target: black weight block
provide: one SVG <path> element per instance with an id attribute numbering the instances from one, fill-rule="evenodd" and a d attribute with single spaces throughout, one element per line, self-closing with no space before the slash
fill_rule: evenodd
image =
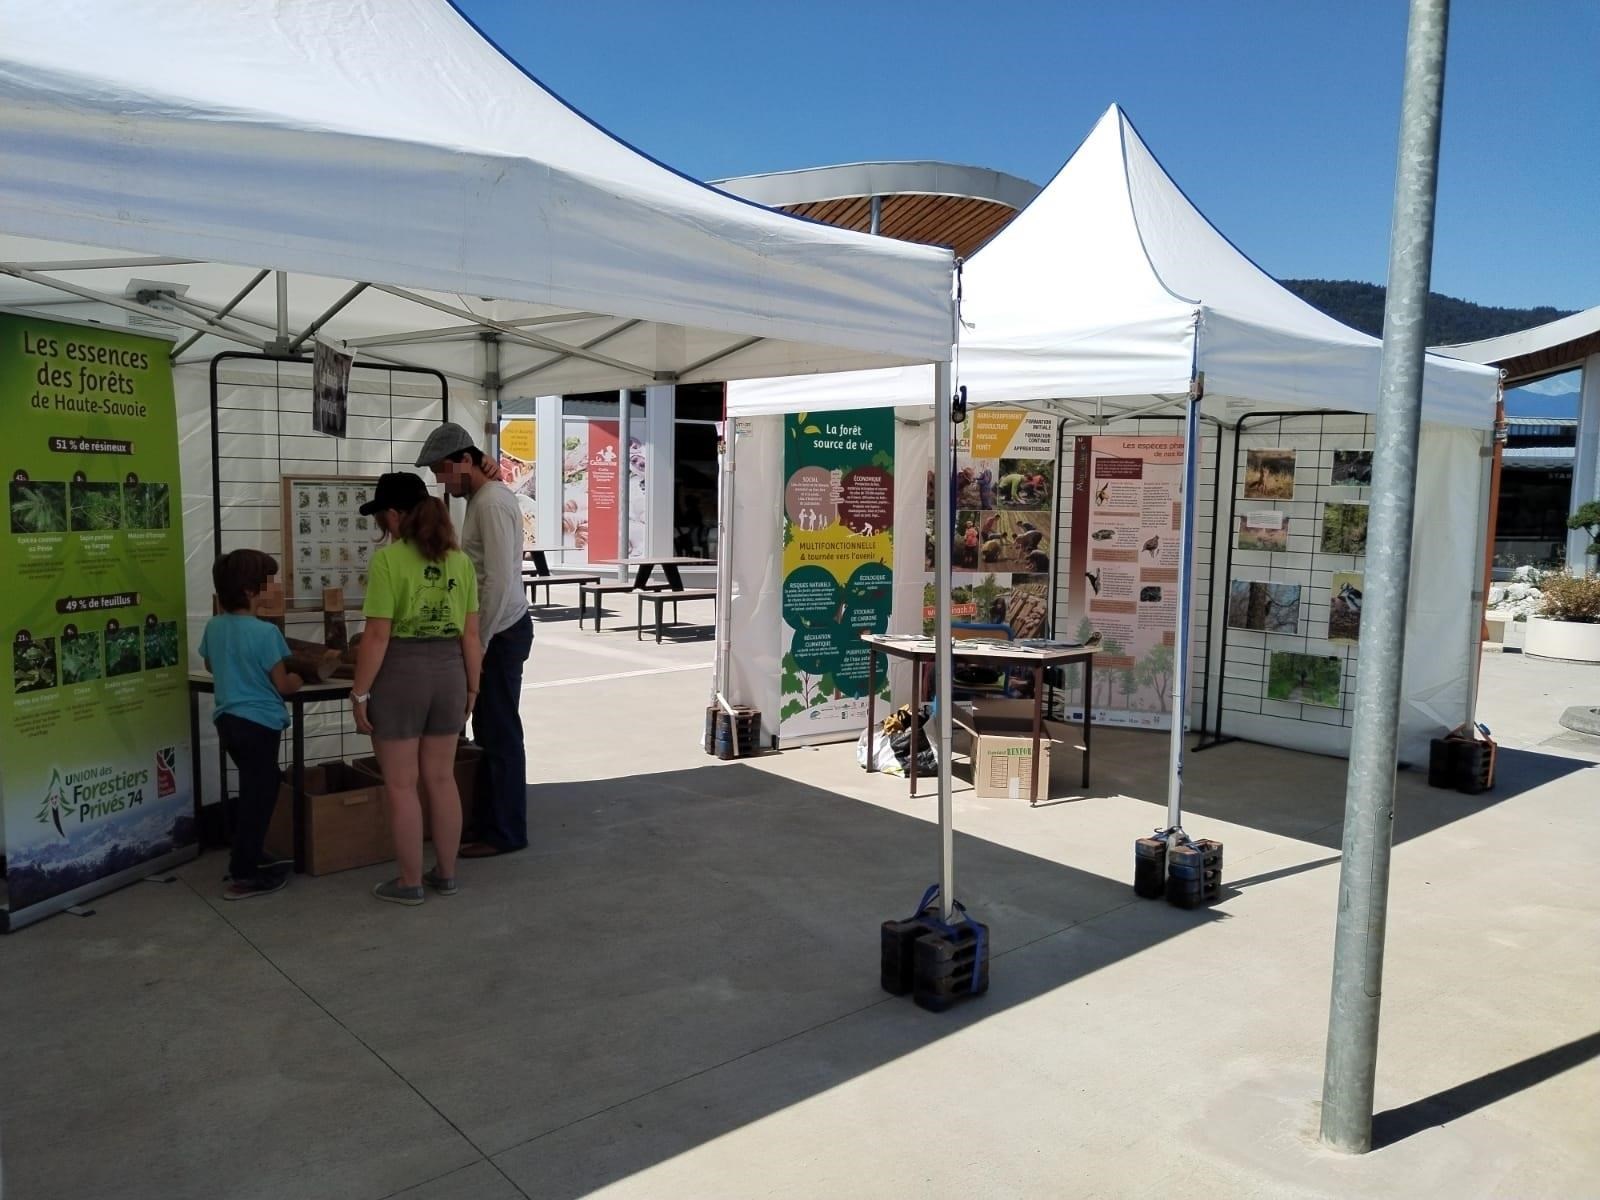
<path id="1" fill-rule="evenodd" d="M 1135 841 L 1135 867 L 1134 890 L 1136 895 L 1142 898 L 1160 899 L 1164 894 L 1167 852 L 1167 840 L 1164 834 L 1140 838 Z"/>
<path id="2" fill-rule="evenodd" d="M 916 940 L 929 932 L 934 927 L 928 917 L 921 916 L 910 919 L 885 921 L 881 926 L 880 945 L 880 982 L 884 990 L 894 995 L 907 995 L 913 991 L 913 976 L 915 960 L 914 947 Z"/>
<path id="3" fill-rule="evenodd" d="M 969 920 L 953 927 L 953 936 L 943 930 L 933 930 L 916 939 L 914 945 L 913 999 L 918 1006 L 931 1011 L 944 1011 L 960 1000 L 987 992 L 989 977 L 989 944 L 987 927 Z M 981 949 L 978 935 L 982 931 Z"/>

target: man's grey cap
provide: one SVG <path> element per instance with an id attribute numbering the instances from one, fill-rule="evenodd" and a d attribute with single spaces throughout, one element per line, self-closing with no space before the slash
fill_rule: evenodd
<path id="1" fill-rule="evenodd" d="M 440 425 L 430 433 L 416 459 L 415 465 L 422 468 L 476 446 L 472 436 L 466 429 L 452 422 L 447 422 Z"/>

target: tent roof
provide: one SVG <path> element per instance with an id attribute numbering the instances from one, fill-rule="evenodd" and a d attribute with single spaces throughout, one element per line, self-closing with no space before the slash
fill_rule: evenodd
<path id="1" fill-rule="evenodd" d="M 261 268 L 296 273 L 290 291 L 299 322 L 322 312 L 308 295 L 340 297 L 352 281 L 407 289 L 407 295 L 366 293 L 327 328 L 336 337 L 348 326 L 375 336 L 484 318 L 507 325 L 524 322 L 532 388 L 545 392 L 941 360 L 950 352 L 950 252 L 888 241 L 788 217 L 689 180 L 607 134 L 529 77 L 443 0 L 387 0 L 382 5 L 315 0 L 59 0 L 47 5 L 8 4 L 0 50 L 0 235 L 0 263 L 112 260 L 92 285 L 119 297 L 135 277 L 186 286 L 200 306 L 220 307 Z M 8 304 L 33 294 L 23 287 L 0 296 Z M 39 287 L 48 270 L 15 276 Z M 185 260 L 181 263 L 134 262 L 141 256 Z"/>
<path id="2" fill-rule="evenodd" d="M 958 374 L 974 402 L 1104 400 L 1106 413 L 1130 410 L 1154 396 L 1186 394 L 1195 370 L 1205 373 L 1206 393 L 1264 408 L 1323 408 L 1370 412 L 1377 406 L 1380 341 L 1334 321 L 1281 287 L 1214 228 L 1167 175 L 1119 107 L 1113 105 L 1041 194 L 965 266 Z M 863 396 L 881 403 L 920 403 L 926 394 L 925 371 L 878 372 L 826 380 L 742 384 L 729 393 L 735 408 L 746 412 L 853 406 Z M 1496 373 L 1432 357 L 1426 369 L 1425 416 L 1432 421 L 1487 427 L 1493 422 Z"/>
<path id="3" fill-rule="evenodd" d="M 1600 305 L 1532 328 L 1475 342 L 1436 347 L 1437 352 L 1450 357 L 1503 368 L 1507 374 L 1506 386 L 1514 386 L 1565 372 L 1581 365 L 1587 357 L 1600 353 Z"/>

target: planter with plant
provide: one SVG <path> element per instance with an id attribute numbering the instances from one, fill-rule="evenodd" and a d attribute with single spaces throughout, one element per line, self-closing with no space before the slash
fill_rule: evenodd
<path id="1" fill-rule="evenodd" d="M 1542 600 L 1537 614 L 1529 617 L 1525 652 L 1531 656 L 1600 664 L 1600 578 L 1592 573 L 1582 576 L 1552 573 L 1539 581 Z"/>

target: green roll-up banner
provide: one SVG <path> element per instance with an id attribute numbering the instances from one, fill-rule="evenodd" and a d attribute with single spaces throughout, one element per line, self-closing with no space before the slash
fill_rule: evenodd
<path id="1" fill-rule="evenodd" d="M 0 466 L 8 480 L 8 523 L 0 543 L 0 572 L 6 599 L 0 610 L 10 669 L 0 730 L 0 842 L 5 864 L 5 929 L 18 927 L 196 853 L 188 727 L 185 574 L 174 391 L 167 343 L 113 329 L 0 313 Z"/>
<path id="2" fill-rule="evenodd" d="M 865 727 L 870 660 L 860 634 L 886 632 L 892 607 L 894 490 L 894 410 L 881 408 L 811 415 L 804 413 L 785 416 L 785 481 L 783 519 L 783 649 L 779 733 L 781 738 L 834 737 Z M 887 672 L 879 682 L 886 695 Z"/>

